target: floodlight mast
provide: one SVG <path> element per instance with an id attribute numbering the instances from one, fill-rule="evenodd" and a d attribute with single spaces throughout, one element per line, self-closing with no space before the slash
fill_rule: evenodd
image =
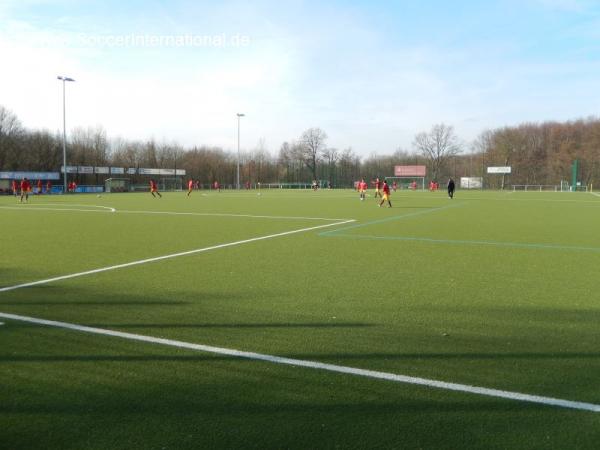
<path id="1" fill-rule="evenodd" d="M 237 113 L 238 123 L 238 134 L 237 151 L 238 155 L 237 160 L 237 188 L 239 191 L 240 187 L 240 118 L 245 116 L 245 114 L 241 113 Z"/>
<path id="2" fill-rule="evenodd" d="M 66 194 L 67 192 L 67 170 L 66 147 L 66 113 L 65 90 L 65 86 L 66 82 L 74 82 L 75 80 L 69 77 L 63 76 L 57 76 L 57 79 L 62 81 L 63 87 L 63 193 Z"/>

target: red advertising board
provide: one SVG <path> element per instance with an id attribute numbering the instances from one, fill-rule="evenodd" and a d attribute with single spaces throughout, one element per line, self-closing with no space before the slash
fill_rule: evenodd
<path id="1" fill-rule="evenodd" d="M 412 166 L 395 166 L 394 172 L 394 176 L 401 177 L 412 177 L 410 176 L 419 177 L 426 177 L 426 166 L 422 165 L 414 165 Z"/>

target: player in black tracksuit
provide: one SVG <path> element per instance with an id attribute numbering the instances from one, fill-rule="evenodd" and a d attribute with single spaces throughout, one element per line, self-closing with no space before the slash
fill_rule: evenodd
<path id="1" fill-rule="evenodd" d="M 450 178 L 447 185 L 447 189 L 449 198 L 452 199 L 454 194 L 455 188 L 455 183 L 453 179 L 451 178 Z"/>

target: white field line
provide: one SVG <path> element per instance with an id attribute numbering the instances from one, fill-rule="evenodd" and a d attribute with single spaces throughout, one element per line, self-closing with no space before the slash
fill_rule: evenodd
<path id="1" fill-rule="evenodd" d="M 187 216 L 229 217 L 252 218 L 277 219 L 302 220 L 338 221 L 348 221 L 352 219 L 340 218 L 307 217 L 297 216 L 282 216 L 260 215 L 241 214 L 221 213 L 206 213 L 184 212 L 154 211 L 122 210 L 118 210 L 118 213 L 135 214 L 151 214 L 164 215 Z"/>
<path id="2" fill-rule="evenodd" d="M 130 210 L 117 210 L 112 207 L 93 205 L 72 205 L 77 206 L 93 208 L 102 208 L 114 212 L 125 214 L 165 215 L 180 216 L 218 217 L 273 219 L 288 220 L 307 220 L 332 221 L 346 221 L 351 219 L 341 218 L 308 217 L 300 216 L 282 216 L 260 215 L 222 213 L 206 213 L 184 212 L 160 211 Z M 30 205 L 35 207 L 35 209 L 29 209 L 21 207 L 11 206 L 0 206 L 0 208 L 6 209 L 26 211 L 67 211 L 90 212 L 106 212 L 102 210 L 66 208 L 48 208 L 36 205 Z M 45 207 L 51 204 L 44 204 Z M 64 203 L 58 206 L 65 206 Z"/>
<path id="3" fill-rule="evenodd" d="M 590 192 L 591 194 L 595 196 L 600 197 L 600 194 L 595 192 Z"/>
<path id="4" fill-rule="evenodd" d="M 63 206 L 61 207 L 70 206 L 83 207 L 96 208 L 113 210 L 116 209 L 111 207 L 100 205 L 81 204 L 61 203 L 44 203 L 40 204 L 31 204 L 29 205 L 33 207 L 44 206 Z"/>
<path id="5" fill-rule="evenodd" d="M 116 209 L 111 207 L 92 205 L 72 205 L 75 206 L 80 206 L 91 208 L 102 208 L 100 209 L 90 209 L 68 208 L 53 208 L 45 207 L 49 205 L 44 203 L 44 206 L 32 205 L 27 205 L 34 208 L 10 206 L 0 206 L 0 208 L 5 209 L 25 211 L 31 212 L 32 211 L 64 211 L 87 212 L 106 212 L 105 209 L 112 213 L 116 212 Z M 64 204 L 59 206 L 65 206 Z"/>
<path id="6" fill-rule="evenodd" d="M 105 267 L 51 278 L 17 285 L 0 288 L 0 293 L 49 283 L 113 270 L 154 262 L 184 256 L 190 255 L 233 246 L 295 234 L 318 229 L 354 222 L 354 218 L 345 221 L 316 226 L 289 231 L 232 242 L 171 254 Z"/>
<path id="7" fill-rule="evenodd" d="M 204 352 L 273 363 L 328 371 L 332 372 L 352 375 L 448 390 L 512 400 L 600 413 L 600 405 L 596 404 L 581 402 L 495 389 L 422 378 L 324 363 L 313 361 L 296 359 L 198 344 L 181 341 L 136 334 L 73 324 L 5 313 L 0 313 L 1 318 L 18 321 L 107 336 Z"/>
<path id="8" fill-rule="evenodd" d="M 597 201 L 591 200 L 585 200 L 563 199 L 535 199 L 529 198 L 525 199 L 521 198 L 513 198 L 515 197 L 507 198 L 510 193 L 506 193 L 502 198 L 471 197 L 465 198 L 460 198 L 466 200 L 479 200 L 489 202 L 489 201 L 500 202 L 520 202 L 549 203 L 597 203 Z M 566 197 L 566 193 L 564 193 Z"/>

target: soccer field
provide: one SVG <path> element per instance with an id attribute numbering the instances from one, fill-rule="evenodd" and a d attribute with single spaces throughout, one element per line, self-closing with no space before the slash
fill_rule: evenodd
<path id="1" fill-rule="evenodd" d="M 0 449 L 366 448 L 484 448 L 488 449 L 597 448 L 600 441 L 600 233 L 600 197 L 589 193 L 459 192 L 452 201 L 442 192 L 393 192 L 393 208 L 379 208 L 372 196 L 361 202 L 354 191 L 264 191 L 259 195 L 254 191 L 167 193 L 157 200 L 148 193 L 30 197 L 29 204 L 19 204 L 13 197 L 1 196 L 0 323 Z"/>

